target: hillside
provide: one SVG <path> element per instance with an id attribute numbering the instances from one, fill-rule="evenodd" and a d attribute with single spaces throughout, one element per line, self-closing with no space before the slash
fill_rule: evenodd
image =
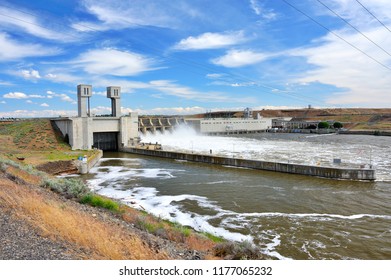
<path id="1" fill-rule="evenodd" d="M 352 130 L 379 130 L 386 131 L 391 130 L 391 109 L 386 108 L 382 109 L 352 108 L 339 108 L 335 109 L 307 109 L 285 110 L 266 110 L 258 111 L 263 117 L 291 117 L 303 120 L 314 121 L 337 121 L 343 123 L 345 128 Z"/>
<path id="2" fill-rule="evenodd" d="M 59 133 L 54 130 L 49 119 L 27 119 L 10 122 L 0 122 L 0 156 L 13 160 L 23 160 L 24 163 L 36 166 L 49 162 L 60 161 L 69 161 L 74 160 L 85 154 L 90 155 L 92 151 L 72 151 L 69 145 L 65 143 Z"/>

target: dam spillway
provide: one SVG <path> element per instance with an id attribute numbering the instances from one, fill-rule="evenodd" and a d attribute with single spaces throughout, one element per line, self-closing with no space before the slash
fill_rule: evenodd
<path id="1" fill-rule="evenodd" d="M 376 178 L 375 173 L 375 169 L 369 168 L 353 168 L 329 167 L 313 165 L 306 165 L 278 162 L 246 159 L 230 157 L 226 157 L 193 153 L 188 153 L 159 150 L 139 148 L 125 147 L 120 149 L 121 151 L 134 154 L 179 160 L 183 160 L 191 162 L 196 162 L 219 165 L 253 169 L 286 173 L 313 176 L 331 179 L 344 180 L 374 181 Z"/>

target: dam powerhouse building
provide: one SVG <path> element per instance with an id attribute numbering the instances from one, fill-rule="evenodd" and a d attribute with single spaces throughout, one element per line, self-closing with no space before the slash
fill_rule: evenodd
<path id="1" fill-rule="evenodd" d="M 194 128 L 198 132 L 205 134 L 215 135 L 216 134 L 238 134 L 253 133 L 262 132 L 272 127 L 272 118 L 264 118 L 259 115 L 259 112 L 254 119 L 252 111 L 248 108 L 246 108 L 243 113 L 243 118 L 226 118 L 222 117 L 214 118 L 210 117 L 204 118 L 187 118 L 186 123 Z"/>

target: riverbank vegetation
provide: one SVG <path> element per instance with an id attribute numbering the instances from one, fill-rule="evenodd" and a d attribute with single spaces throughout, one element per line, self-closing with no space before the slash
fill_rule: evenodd
<path id="1" fill-rule="evenodd" d="M 207 233 L 200 233 L 179 224 L 164 220 L 135 209 L 116 201 L 91 193 L 88 188 L 82 181 L 73 178 L 69 179 L 57 178 L 29 166 L 0 157 L 0 170 L 2 177 L 7 179 L 11 182 L 1 180 L 0 189 L 0 199 L 8 207 L 12 208 L 34 226 L 42 230 L 43 234 L 56 239 L 65 240 L 90 252 L 90 256 L 82 256 L 88 259 L 159 259 L 178 258 L 178 255 L 170 256 L 165 250 L 161 250 L 154 254 L 153 249 L 148 247 L 151 243 L 159 247 L 168 242 L 180 247 L 188 252 L 197 252 L 192 255 L 196 259 L 213 259 L 217 258 L 240 259 L 257 259 L 262 258 L 259 248 L 246 242 L 242 243 L 230 242 Z M 133 230 L 131 235 L 122 231 L 122 227 L 131 227 Z M 104 221 L 96 222 L 96 216 L 105 216 Z M 144 232 L 141 238 L 139 232 Z M 94 211 L 91 217 L 90 211 Z"/>

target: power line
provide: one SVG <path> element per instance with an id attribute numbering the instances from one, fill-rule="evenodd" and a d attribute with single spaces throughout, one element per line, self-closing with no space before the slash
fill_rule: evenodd
<path id="1" fill-rule="evenodd" d="M 285 0 L 281 0 L 284 2 L 288 5 L 314 22 L 341 40 L 367 57 L 374 61 L 378 64 L 391 71 L 391 68 L 378 60 L 365 52 L 348 41 L 341 36 L 336 33 L 322 24 L 318 21 L 293 5 L 287 1 Z"/>
<path id="2" fill-rule="evenodd" d="M 5 14 L 0 12 L 0 15 L 15 20 L 29 24 L 35 26 L 45 29 L 49 31 L 53 31 L 52 30 L 42 25 L 41 25 L 24 20 L 19 18 L 8 15 Z M 80 38 L 72 34 L 66 33 L 64 34 L 68 34 L 67 35 L 75 38 L 77 39 L 81 39 Z M 26 14 L 28 14 L 27 12 Z"/>
<path id="3" fill-rule="evenodd" d="M 368 9 L 359 1 L 358 0 L 354 0 L 359 4 L 373 17 L 383 26 L 391 33 L 391 30 L 381 21 L 380 21 L 378 17 L 377 17 Z"/>
<path id="4" fill-rule="evenodd" d="M 351 27 L 356 31 L 362 35 L 362 36 L 375 45 L 379 48 L 389 56 L 391 56 L 391 54 L 386 50 L 379 45 L 371 39 L 358 29 L 343 18 L 337 13 L 328 6 L 321 1 L 320 0 L 316 0 L 335 15 L 338 17 Z"/>

